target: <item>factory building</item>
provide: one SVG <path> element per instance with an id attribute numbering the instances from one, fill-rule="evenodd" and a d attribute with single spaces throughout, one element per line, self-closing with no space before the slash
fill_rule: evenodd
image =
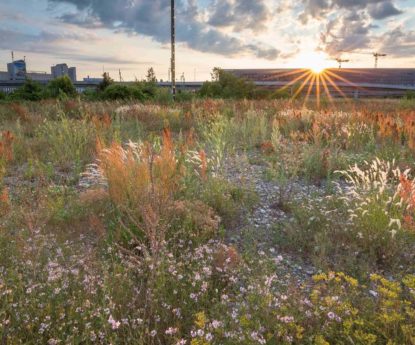
<path id="1" fill-rule="evenodd" d="M 9 80 L 25 80 L 27 71 L 26 68 L 26 64 L 25 60 L 17 60 L 7 64 L 8 76 L 9 74 Z"/>
<path id="2" fill-rule="evenodd" d="M 44 82 L 52 81 L 53 77 L 52 75 L 45 72 L 27 72 L 26 76 L 28 77 L 26 78 L 33 80 L 33 81 Z"/>
<path id="3" fill-rule="evenodd" d="M 0 71 L 0 81 L 23 81 L 29 79 L 36 81 L 43 82 L 47 82 L 53 79 L 52 75 L 45 72 L 37 72 L 27 71 L 27 66 L 25 60 L 16 60 L 7 64 L 7 72 Z M 75 74 L 76 76 L 76 71 Z"/>
<path id="4" fill-rule="evenodd" d="M 77 80 L 77 76 L 76 67 L 70 67 L 68 70 L 69 77 L 74 84 Z"/>
<path id="5" fill-rule="evenodd" d="M 336 97 L 397 97 L 405 95 L 405 91 L 414 90 L 415 86 L 415 68 L 328 68 L 319 73 L 314 73 L 310 70 L 306 69 L 242 69 L 224 70 L 238 77 L 252 81 L 258 86 L 271 89 L 281 89 L 286 90 L 292 94 L 299 92 L 313 95 L 322 94 L 326 94 Z"/>
<path id="6" fill-rule="evenodd" d="M 53 77 L 53 78 L 57 78 L 65 76 L 68 76 L 74 84 L 77 80 L 76 71 L 76 67 L 70 67 L 65 63 L 61 64 L 57 64 L 56 66 L 52 66 L 51 69 L 51 73 Z"/>
<path id="7" fill-rule="evenodd" d="M 377 84 L 394 85 L 415 86 L 415 68 L 409 68 L 344 68 L 340 69 L 330 68 L 322 72 L 321 75 L 329 75 L 331 79 L 337 82 L 346 82 L 350 84 Z M 291 82 L 296 80 L 300 83 L 306 76 L 307 69 L 235 69 L 233 70 L 224 70 L 239 77 L 256 82 Z M 299 78 L 302 74 L 304 78 Z"/>
<path id="8" fill-rule="evenodd" d="M 8 72 L 0 71 L 0 81 L 8 81 L 10 80 L 9 75 L 9 73 Z"/>

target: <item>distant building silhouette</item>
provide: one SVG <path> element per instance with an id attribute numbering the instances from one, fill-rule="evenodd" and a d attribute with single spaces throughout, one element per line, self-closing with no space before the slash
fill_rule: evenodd
<path id="1" fill-rule="evenodd" d="M 61 64 L 57 64 L 56 66 L 52 66 L 51 68 L 51 72 L 53 79 L 65 76 L 68 76 L 74 84 L 77 80 L 76 71 L 76 67 L 70 67 L 65 63 Z"/>
<path id="2" fill-rule="evenodd" d="M 7 64 L 7 68 L 9 77 L 9 80 L 25 80 L 27 71 L 26 68 L 26 64 L 25 60 L 16 60 L 12 62 Z"/>

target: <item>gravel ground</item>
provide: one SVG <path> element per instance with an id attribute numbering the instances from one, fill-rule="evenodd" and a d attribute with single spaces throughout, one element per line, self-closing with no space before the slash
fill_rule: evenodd
<path id="1" fill-rule="evenodd" d="M 279 199 L 280 191 L 280 187 L 276 181 L 265 179 L 265 173 L 267 166 L 258 153 L 250 153 L 246 154 L 238 154 L 227 159 L 224 165 L 222 174 L 224 178 L 233 183 L 250 188 L 256 191 L 259 201 L 252 212 L 246 214 L 246 219 L 243 219 L 238 227 L 229 230 L 227 236 L 229 242 L 238 246 L 244 246 L 248 245 L 243 241 L 253 241 L 258 247 L 260 252 L 268 253 L 278 261 L 280 270 L 277 274 L 284 276 L 289 281 L 294 281 L 300 284 L 306 283 L 317 271 L 310 263 L 306 263 L 302 260 L 282 252 L 273 245 L 273 234 L 277 225 L 281 225 L 292 218 L 289 212 L 280 206 Z M 323 195 L 325 191 L 323 187 L 310 185 L 300 181 L 295 181 L 290 186 L 291 190 L 290 197 L 295 201 L 300 201 L 312 196 Z M 250 234 L 249 239 L 243 238 L 246 231 Z"/>

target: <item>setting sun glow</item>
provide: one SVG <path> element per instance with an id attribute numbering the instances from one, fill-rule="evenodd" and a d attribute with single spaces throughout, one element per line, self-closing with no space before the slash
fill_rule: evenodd
<path id="1" fill-rule="evenodd" d="M 310 69 L 313 73 L 318 74 L 322 72 L 327 68 L 331 67 L 331 64 L 327 55 L 321 52 L 306 52 L 299 54 L 295 61 L 295 62 L 298 67 Z"/>

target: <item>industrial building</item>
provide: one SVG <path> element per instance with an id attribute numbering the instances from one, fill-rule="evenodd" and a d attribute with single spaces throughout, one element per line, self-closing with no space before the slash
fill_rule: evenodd
<path id="1" fill-rule="evenodd" d="M 16 60 L 12 62 L 7 64 L 7 71 L 9 75 L 9 79 L 12 80 L 25 80 L 27 71 L 26 68 L 26 64 L 25 60 Z"/>
<path id="2" fill-rule="evenodd" d="M 48 82 L 56 78 L 64 76 L 68 76 L 74 84 L 77 80 L 77 76 L 76 67 L 70 67 L 66 64 L 60 64 L 51 67 L 51 73 L 42 72 L 38 72 L 28 71 L 27 68 L 26 62 L 23 58 L 23 60 L 16 60 L 11 62 L 7 64 L 7 71 L 0 71 L 0 81 L 6 82 L 7 81 L 23 81 L 29 79 L 40 82 Z"/>
<path id="3" fill-rule="evenodd" d="M 74 84 L 77 80 L 76 67 L 70 67 L 65 63 L 62 64 L 57 64 L 56 66 L 52 66 L 51 69 L 51 73 L 54 79 L 55 78 L 56 78 L 64 76 L 68 76 Z"/>
<path id="4" fill-rule="evenodd" d="M 238 77 L 252 81 L 257 85 L 265 88 L 284 89 L 292 93 L 307 93 L 311 95 L 320 94 L 327 94 L 334 97 L 394 97 L 402 96 L 409 90 L 415 90 L 415 68 L 410 69 L 406 68 L 331 68 L 323 70 L 321 73 L 314 73 L 310 70 L 306 69 L 235 69 L 226 71 L 233 74 Z"/>

